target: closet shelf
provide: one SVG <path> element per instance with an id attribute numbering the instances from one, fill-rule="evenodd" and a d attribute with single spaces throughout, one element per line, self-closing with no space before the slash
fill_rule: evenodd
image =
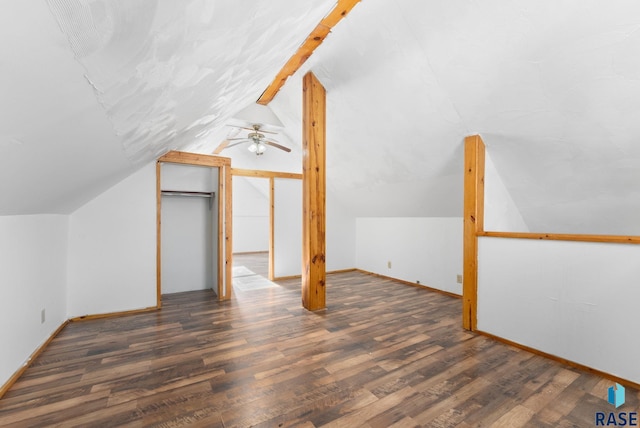
<path id="1" fill-rule="evenodd" d="M 208 192 L 190 191 L 168 190 L 162 190 L 161 193 L 164 196 L 181 196 L 196 197 L 200 197 L 215 198 L 215 192 Z"/>

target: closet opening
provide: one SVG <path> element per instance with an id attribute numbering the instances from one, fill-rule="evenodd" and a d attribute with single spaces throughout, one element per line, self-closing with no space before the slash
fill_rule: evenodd
<path id="1" fill-rule="evenodd" d="M 157 169 L 157 292 L 158 306 L 161 306 L 162 294 L 211 289 L 219 301 L 231 298 L 231 236 L 232 232 L 230 159 L 178 152 L 171 152 L 159 159 Z"/>

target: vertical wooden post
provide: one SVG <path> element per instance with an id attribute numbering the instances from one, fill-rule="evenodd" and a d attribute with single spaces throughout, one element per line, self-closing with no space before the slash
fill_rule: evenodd
<path id="1" fill-rule="evenodd" d="M 226 249 L 225 247 L 226 241 L 224 210 L 226 204 L 225 191 L 225 177 L 222 164 L 217 168 L 218 172 L 218 185 L 216 199 L 217 197 L 218 202 L 217 247 L 218 260 L 217 261 L 217 288 L 216 293 L 218 297 L 218 300 L 223 300 L 226 293 L 226 277 L 225 273 L 226 265 Z"/>
<path id="2" fill-rule="evenodd" d="M 472 331 L 476 330 L 477 320 L 477 299 L 478 233 L 483 231 L 484 225 L 484 180 L 485 158 L 485 147 L 480 135 L 465 137 L 464 164 L 464 223 L 463 264 L 463 328 Z"/>
<path id="3" fill-rule="evenodd" d="M 325 253 L 325 142 L 326 118 L 326 95 L 324 87 L 312 73 L 308 72 L 303 79 L 303 243 L 302 266 L 302 302 L 304 307 L 309 310 L 316 310 L 325 308 L 326 294 L 325 284 L 326 278 Z"/>
<path id="4" fill-rule="evenodd" d="M 230 162 L 220 168 L 221 172 L 223 172 L 224 180 L 224 194 L 225 198 L 224 203 L 225 206 L 224 211 L 225 229 L 224 227 L 225 253 L 225 279 L 224 288 L 225 286 L 224 300 L 231 300 L 233 287 L 232 286 L 232 263 L 233 265 L 232 256 L 232 181 L 231 166 Z"/>
<path id="5" fill-rule="evenodd" d="M 161 164 L 159 160 L 156 163 L 156 234 L 157 234 L 156 251 L 156 307 L 160 309 L 162 305 L 161 294 L 161 274 L 162 270 L 161 263 L 161 204 L 162 199 L 161 195 Z"/>
<path id="6" fill-rule="evenodd" d="M 270 203 L 269 212 L 269 244 L 268 267 L 268 276 L 269 280 L 274 280 L 275 276 L 274 270 L 275 254 L 275 208 L 275 177 L 271 176 L 269 179 L 269 199 Z"/>

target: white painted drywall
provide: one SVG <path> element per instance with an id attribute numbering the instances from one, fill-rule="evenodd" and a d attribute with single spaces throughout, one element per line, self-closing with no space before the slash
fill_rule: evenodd
<path id="1" fill-rule="evenodd" d="M 301 275 L 302 253 L 302 181 L 297 179 L 274 179 L 274 274 L 276 278 L 288 276 Z"/>
<path id="2" fill-rule="evenodd" d="M 218 210 L 219 197 L 218 192 L 218 168 L 178 164 L 162 163 L 161 168 L 161 190 L 167 190 L 189 192 L 215 192 L 214 199 L 192 196 L 162 195 L 162 240 L 162 265 L 162 294 L 168 293 L 217 288 Z"/>
<path id="3" fill-rule="evenodd" d="M 462 238 L 463 224 L 461 218 L 356 218 L 356 267 L 363 270 L 415 283 L 417 281 L 426 286 L 461 295 L 463 286 L 457 282 L 457 275 L 462 274 Z M 387 266 L 391 261 L 391 269 Z"/>
<path id="4" fill-rule="evenodd" d="M 640 245 L 530 240 L 480 237 L 478 264 L 478 329 L 568 360 L 636 382 L 640 382 L 640 366 L 638 362 L 640 347 L 635 328 L 638 322 L 637 304 L 640 299 L 640 288 L 637 280 L 640 276 Z"/>
<path id="5" fill-rule="evenodd" d="M 196 290 L 211 289 L 218 283 L 213 279 L 217 277 L 217 263 L 213 257 L 213 246 L 217 247 L 217 222 L 215 235 L 212 228 L 213 218 L 209 198 L 172 196 L 162 196 L 162 265 L 162 294 Z M 214 266 L 216 274 L 214 278 Z"/>
<path id="6" fill-rule="evenodd" d="M 235 176 L 233 180 L 233 253 L 239 253 L 269 251 L 269 179 L 263 178 L 251 178 Z"/>
<path id="7" fill-rule="evenodd" d="M 161 163 L 161 190 L 189 191 L 210 192 L 218 190 L 218 169 L 213 167 L 190 165 L 183 164 Z"/>
<path id="8" fill-rule="evenodd" d="M 66 303 L 68 215 L 31 215 L 29 216 L 10 216 L 0 217 L 0 341 L 2 348 L 0 355 L 0 385 L 4 384 L 26 361 L 31 354 L 67 319 L 67 310 Z M 45 309 L 45 322 L 41 324 L 41 312 Z"/>
<path id="9" fill-rule="evenodd" d="M 70 317 L 123 311 L 156 306 L 156 217 L 155 162 L 151 162 L 71 214 L 69 225 L 68 313 Z"/>
<path id="10" fill-rule="evenodd" d="M 326 269 L 328 272 L 337 270 L 348 269 L 353 269 L 356 265 L 355 259 L 356 247 L 356 219 L 332 193 L 327 192 L 326 199 Z"/>
<path id="11" fill-rule="evenodd" d="M 520 212 L 503 182 L 488 152 L 485 152 L 485 171 L 484 230 L 489 231 L 514 232 L 529 232 L 529 229 Z"/>

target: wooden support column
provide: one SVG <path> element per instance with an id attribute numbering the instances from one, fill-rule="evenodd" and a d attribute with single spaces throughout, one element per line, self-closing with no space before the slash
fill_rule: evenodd
<path id="1" fill-rule="evenodd" d="M 162 204 L 161 189 L 161 164 L 158 160 L 156 163 L 156 234 L 157 240 L 156 261 L 156 277 L 157 281 L 156 294 L 156 307 L 160 309 L 162 305 L 161 292 L 161 229 L 161 208 Z"/>
<path id="2" fill-rule="evenodd" d="M 269 243 L 268 266 L 268 279 L 273 281 L 275 277 L 275 202 L 275 177 L 271 176 L 269 179 L 269 225 Z"/>
<path id="3" fill-rule="evenodd" d="M 484 181 L 485 159 L 485 145 L 479 135 L 465 137 L 464 164 L 464 223 L 463 264 L 463 328 L 472 331 L 476 330 L 477 318 L 477 290 L 478 256 L 478 234 L 483 232 L 484 226 Z"/>
<path id="4" fill-rule="evenodd" d="M 326 291 L 325 286 L 326 275 L 325 256 L 325 133 L 326 94 L 324 87 L 312 73 L 308 72 L 303 79 L 303 243 L 302 266 L 302 302 L 304 307 L 309 310 L 317 310 L 325 308 Z"/>

